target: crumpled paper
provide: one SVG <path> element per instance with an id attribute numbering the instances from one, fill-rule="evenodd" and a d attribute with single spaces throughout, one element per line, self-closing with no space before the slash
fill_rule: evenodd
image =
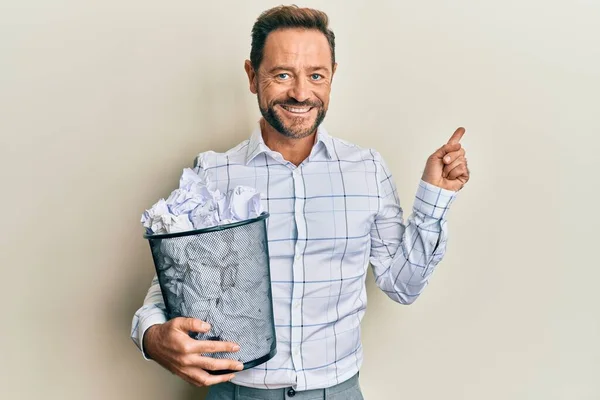
<path id="1" fill-rule="evenodd" d="M 250 187 L 238 186 L 226 193 L 222 193 L 217 189 L 211 188 L 212 184 L 205 171 L 198 168 L 194 169 L 186 168 L 181 176 L 178 189 L 174 190 L 166 200 L 161 199 L 154 205 L 143 213 L 141 221 L 148 234 L 160 234 L 182 232 L 199 229 L 246 220 L 258 217 L 262 213 L 261 198 L 260 193 Z"/>
<path id="2" fill-rule="evenodd" d="M 153 250 L 162 292 L 171 317 L 182 316 L 197 318 L 210 323 L 212 327 L 208 333 L 198 333 L 191 336 L 197 340 L 210 340 L 233 341 L 240 343 L 241 349 L 235 353 L 228 352 L 203 354 L 208 357 L 237 359 L 242 362 L 248 362 L 268 354 L 275 340 L 275 332 L 271 322 L 273 318 L 268 271 L 268 254 L 264 251 L 267 245 L 262 224 L 250 224 L 245 227 L 219 230 L 201 235 L 186 235 L 174 238 L 162 238 Z M 183 170 L 179 185 L 166 199 L 161 199 L 142 215 L 141 222 L 149 234 L 182 232 L 256 218 L 262 213 L 261 196 L 254 188 L 238 186 L 225 193 L 219 192 L 204 170 L 187 168 Z"/>

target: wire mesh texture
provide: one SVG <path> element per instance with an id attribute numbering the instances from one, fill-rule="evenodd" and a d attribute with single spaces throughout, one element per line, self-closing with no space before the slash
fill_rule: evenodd
<path id="1" fill-rule="evenodd" d="M 185 232 L 155 235 L 147 234 L 143 236 L 149 241 L 159 282 L 165 303 L 168 318 L 185 317 L 197 318 L 212 324 L 209 333 L 190 333 L 191 337 L 198 340 L 230 341 L 239 344 L 240 350 L 235 352 L 205 353 L 207 357 L 238 360 L 244 364 L 244 369 L 252 368 L 272 358 L 276 352 L 276 344 L 271 287 L 266 222 L 269 214 L 265 212 L 258 217 L 250 220 Z M 221 374 L 235 371 L 223 370 L 210 373 Z"/>

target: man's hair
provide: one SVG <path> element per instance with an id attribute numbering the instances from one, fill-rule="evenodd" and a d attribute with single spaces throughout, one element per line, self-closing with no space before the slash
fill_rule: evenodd
<path id="1" fill-rule="evenodd" d="M 252 29 L 252 38 L 250 58 L 253 69 L 257 71 L 262 61 L 265 43 L 269 33 L 281 29 L 291 29 L 295 28 L 308 29 L 314 29 L 323 33 L 327 39 L 331 51 L 332 65 L 335 63 L 335 34 L 328 28 L 329 20 L 327 14 L 321 11 L 309 8 L 300 8 L 296 5 L 286 6 L 283 5 L 264 11 L 257 19 Z"/>

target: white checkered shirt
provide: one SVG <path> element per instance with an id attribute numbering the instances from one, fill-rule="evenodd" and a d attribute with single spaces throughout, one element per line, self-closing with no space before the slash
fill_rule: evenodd
<path id="1" fill-rule="evenodd" d="M 279 388 L 291 386 L 297 390 L 324 388 L 342 382 L 356 374 L 362 362 L 360 323 L 367 304 L 365 281 L 368 265 L 372 265 L 377 284 L 394 302 L 411 304 L 424 289 L 433 271 L 444 255 L 447 240 L 446 213 L 457 194 L 420 181 L 412 213 L 405 224 L 393 178 L 380 154 L 371 149 L 365 149 L 328 135 L 324 128 L 320 127 L 312 150 L 308 158 L 297 167 L 266 146 L 258 127 L 250 138 L 225 153 L 205 152 L 196 157 L 196 165 L 207 171 L 222 193 L 238 185 L 251 186 L 261 192 L 263 208 L 270 213 L 267 224 L 277 345 L 277 356 L 263 364 L 238 373 L 232 382 L 245 386 L 260 388 Z M 155 276 L 144 302 L 133 318 L 131 337 L 140 349 L 144 333 L 151 325 L 166 322 L 163 298 Z"/>

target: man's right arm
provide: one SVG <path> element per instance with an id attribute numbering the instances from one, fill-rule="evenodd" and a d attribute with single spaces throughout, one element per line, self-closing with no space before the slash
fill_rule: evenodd
<path id="1" fill-rule="evenodd" d="M 202 355 L 207 353 L 230 352 L 239 352 L 239 347 L 235 342 L 196 340 L 189 336 L 190 332 L 206 333 L 211 329 L 210 325 L 198 319 L 183 317 L 178 317 L 167 321 L 164 301 L 158 280 L 155 276 L 145 298 L 143 306 L 135 314 L 132 325 L 131 338 L 141 351 L 145 359 L 151 359 L 188 382 L 197 386 L 208 386 L 231 380 L 235 374 L 212 375 L 206 371 L 224 370 L 239 371 L 243 369 L 243 364 L 239 361 L 228 359 L 218 359 Z"/>
<path id="2" fill-rule="evenodd" d="M 136 311 L 132 321 L 131 338 L 139 349 L 146 360 L 150 360 L 144 348 L 144 336 L 149 328 L 154 325 L 167 322 L 167 318 L 166 309 L 159 282 L 156 273 L 153 278 L 143 303 L 143 306 Z M 194 164 L 195 172 L 200 175 L 204 174 L 201 164 L 202 159 L 205 153 L 200 153 L 194 160 Z"/>
<path id="3" fill-rule="evenodd" d="M 244 366 L 242 362 L 230 359 L 223 359 L 211 357 L 208 353 L 238 352 L 240 348 L 238 344 L 226 341 L 197 340 L 190 337 L 190 332 L 201 333 L 208 333 L 212 328 L 209 324 L 196 318 L 186 317 L 179 317 L 168 320 L 165 303 L 157 276 L 155 274 L 142 306 L 135 314 L 132 322 L 131 337 L 133 341 L 141 351 L 146 360 L 151 359 L 166 369 L 192 384 L 198 386 L 209 386 L 234 379 L 234 374 L 213 375 L 206 371 L 242 371 Z M 195 171 L 199 174 L 204 174 L 201 165 L 202 153 L 195 162 Z"/>
<path id="4" fill-rule="evenodd" d="M 157 276 L 155 275 L 152 281 L 141 308 L 136 311 L 132 323 L 131 338 L 136 345 L 140 350 L 146 360 L 150 360 L 147 354 L 144 350 L 144 345 L 143 341 L 144 335 L 149 328 L 156 324 L 161 324 L 167 321 L 166 311 L 164 301 Z"/>

